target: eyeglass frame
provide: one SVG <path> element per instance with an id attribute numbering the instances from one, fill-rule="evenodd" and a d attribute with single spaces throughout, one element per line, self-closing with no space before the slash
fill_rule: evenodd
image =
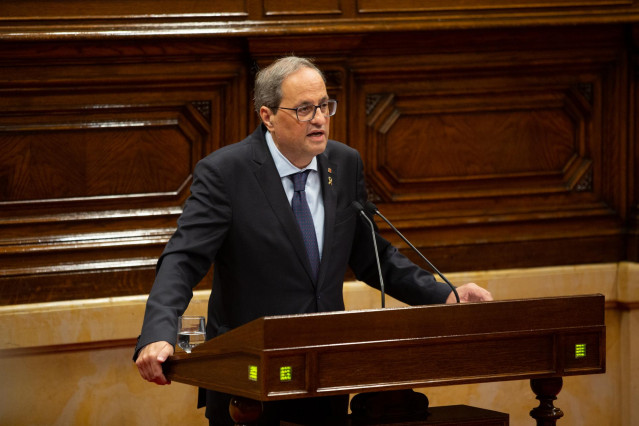
<path id="1" fill-rule="evenodd" d="M 296 115 L 296 119 L 301 122 L 307 122 L 312 121 L 315 117 L 319 108 L 321 113 L 321 107 L 323 103 L 335 102 L 335 109 L 332 114 L 324 115 L 326 117 L 330 117 L 335 115 L 338 101 L 334 99 L 328 99 L 319 105 L 307 104 L 302 105 L 295 108 L 277 107 L 275 109 L 281 109 L 295 111 Z M 308 107 L 313 106 L 314 107 L 312 115 L 309 119 L 303 120 L 299 119 L 298 110 L 304 107 Z"/>

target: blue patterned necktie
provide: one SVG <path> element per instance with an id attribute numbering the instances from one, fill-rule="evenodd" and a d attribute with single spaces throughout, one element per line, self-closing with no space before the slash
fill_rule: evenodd
<path id="1" fill-rule="evenodd" d="M 299 224 L 302 234 L 307 253 L 313 273 L 313 279 L 317 280 L 318 271 L 320 262 L 319 252 L 317 238 L 313 220 L 306 198 L 305 187 L 308 175 L 311 170 L 304 171 L 287 176 L 292 180 L 294 187 L 294 194 L 292 200 L 292 210 Z"/>

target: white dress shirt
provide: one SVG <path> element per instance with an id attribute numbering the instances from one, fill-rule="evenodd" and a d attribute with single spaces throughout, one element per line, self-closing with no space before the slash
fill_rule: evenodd
<path id="1" fill-rule="evenodd" d="M 273 158 L 281 179 L 283 187 L 290 204 L 294 194 L 294 189 L 293 182 L 287 176 L 310 169 L 311 171 L 308 176 L 305 189 L 306 199 L 312 215 L 317 238 L 320 257 L 321 260 L 324 235 L 323 229 L 324 223 L 324 208 L 323 199 L 321 195 L 321 186 L 316 157 L 314 157 L 310 164 L 304 169 L 300 169 L 293 165 L 279 150 L 275 144 L 271 134 L 267 131 L 265 135 L 268 147 Z"/>

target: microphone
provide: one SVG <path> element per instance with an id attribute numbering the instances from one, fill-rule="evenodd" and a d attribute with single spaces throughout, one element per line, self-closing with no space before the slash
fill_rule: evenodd
<path id="1" fill-rule="evenodd" d="M 385 308 L 385 288 L 382 273 L 378 250 L 377 245 L 374 225 L 372 221 L 365 213 L 363 205 L 359 202 L 355 200 L 351 204 L 352 207 L 367 221 L 370 228 L 374 246 L 375 257 L 379 276 L 381 296 L 381 304 L 382 308 Z"/>
<path id="2" fill-rule="evenodd" d="M 399 237 L 414 251 L 429 265 L 432 270 L 436 272 L 449 286 L 452 290 L 455 296 L 457 304 L 461 302 L 458 294 L 455 288 L 445 276 L 423 255 L 413 244 L 409 242 L 395 226 L 379 211 L 376 205 L 369 201 L 366 204 L 366 210 L 372 213 L 377 215 L 384 220 Z"/>

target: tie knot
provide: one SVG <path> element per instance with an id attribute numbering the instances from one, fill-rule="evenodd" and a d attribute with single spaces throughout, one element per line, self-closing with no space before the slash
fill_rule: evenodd
<path id="1" fill-rule="evenodd" d="M 310 169 L 307 169 L 307 170 L 293 174 L 287 176 L 292 180 L 294 187 L 294 191 L 296 192 L 300 192 L 305 190 L 305 187 L 308 175 L 310 173 Z"/>

